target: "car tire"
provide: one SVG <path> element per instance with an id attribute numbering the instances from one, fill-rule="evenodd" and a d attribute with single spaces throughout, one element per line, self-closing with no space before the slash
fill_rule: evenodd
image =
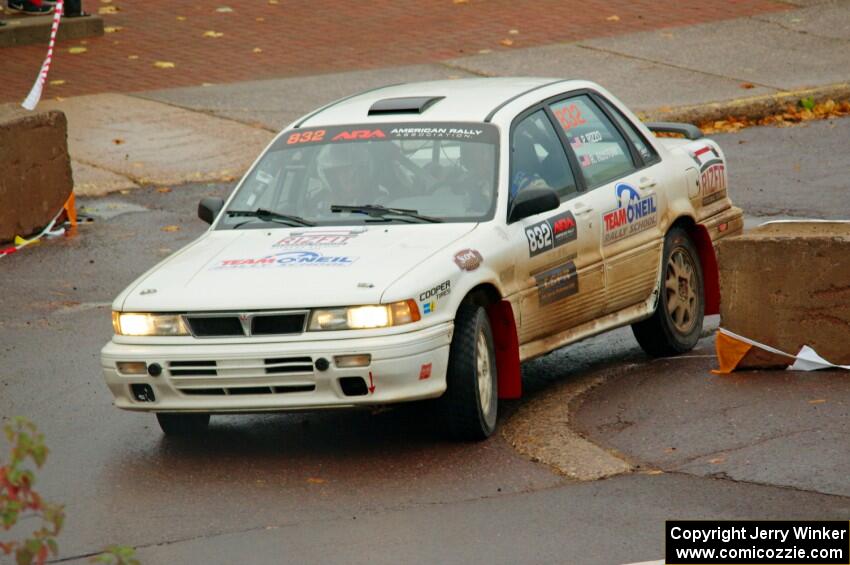
<path id="1" fill-rule="evenodd" d="M 662 269 L 659 296 L 654 314 L 649 318 L 631 325 L 634 335 L 643 350 L 650 355 L 657 357 L 682 353 L 690 350 L 695 346 L 701 335 L 704 315 L 704 283 L 699 255 L 695 246 L 685 230 L 675 226 L 668 232 L 664 243 Z"/>
<path id="2" fill-rule="evenodd" d="M 497 422 L 498 394 L 498 380 L 492 331 L 486 311 L 483 307 L 465 302 L 459 309 L 456 315 L 446 378 L 447 390 L 438 400 L 438 408 L 443 430 L 453 439 L 473 441 L 486 439 L 495 431 Z"/>
<path id="3" fill-rule="evenodd" d="M 210 419 L 210 414 L 176 413 L 157 413 L 156 415 L 160 428 L 166 436 L 189 436 L 202 434 L 207 430 Z"/>

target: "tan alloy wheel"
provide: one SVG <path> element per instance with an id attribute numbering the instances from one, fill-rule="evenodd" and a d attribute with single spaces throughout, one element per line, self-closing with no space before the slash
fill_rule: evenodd
<path id="1" fill-rule="evenodd" d="M 667 312 L 676 329 L 680 334 L 685 335 L 691 332 L 697 317 L 696 309 L 698 305 L 697 293 L 698 289 L 696 281 L 696 268 L 692 258 L 685 248 L 677 247 L 671 254 L 667 264 L 665 284 L 666 294 Z"/>

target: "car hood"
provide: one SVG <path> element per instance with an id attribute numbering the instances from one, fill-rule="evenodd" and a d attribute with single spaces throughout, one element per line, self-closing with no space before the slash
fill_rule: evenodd
<path id="1" fill-rule="evenodd" d="M 294 308 L 378 303 L 387 286 L 428 258 L 473 230 L 477 223 L 447 223 L 348 227 L 325 227 L 264 230 L 260 229 L 211 231 L 193 244 L 168 259 L 141 277 L 126 291 L 121 309 L 125 311 L 150 311 L 173 312 Z"/>

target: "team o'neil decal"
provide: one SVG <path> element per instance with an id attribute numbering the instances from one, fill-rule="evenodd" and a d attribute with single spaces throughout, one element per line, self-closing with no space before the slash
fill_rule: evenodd
<path id="1" fill-rule="evenodd" d="M 657 224 L 657 202 L 655 193 L 642 196 L 632 185 L 625 183 L 618 183 L 615 187 L 615 193 L 618 203 L 617 207 L 603 214 L 603 245 L 607 245 L 651 228 Z"/>
<path id="2" fill-rule="evenodd" d="M 356 261 L 358 257 L 339 255 L 328 255 L 314 251 L 297 250 L 299 251 L 288 251 L 255 258 L 237 258 L 221 260 L 213 269 L 267 268 L 288 267 L 347 267 Z"/>
<path id="3" fill-rule="evenodd" d="M 533 257 L 539 254 L 555 248 L 577 239 L 577 228 L 575 219 L 571 211 L 567 211 L 524 228 L 528 243 L 529 256 Z"/>
<path id="4" fill-rule="evenodd" d="M 694 160 L 700 167 L 700 187 L 702 195 L 702 205 L 707 205 L 726 197 L 726 183 L 725 164 L 724 164 L 715 148 L 709 145 L 706 145 L 692 151 L 691 155 Z"/>
<path id="5" fill-rule="evenodd" d="M 534 276 L 538 293 L 538 299 L 539 305 L 547 305 L 573 295 L 577 293 L 579 289 L 577 272 L 575 264 L 571 261 L 565 263 L 536 274 Z"/>

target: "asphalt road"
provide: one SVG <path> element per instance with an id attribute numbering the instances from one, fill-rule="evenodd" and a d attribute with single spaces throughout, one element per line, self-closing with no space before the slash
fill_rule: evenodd
<path id="1" fill-rule="evenodd" d="M 195 202 L 205 195 L 224 195 L 231 186 L 191 185 L 160 193 L 153 187 L 81 203 L 97 219 L 81 227 L 78 237 L 47 242 L 0 261 L 0 416 L 25 415 L 40 424 L 52 451 L 37 483 L 47 499 L 66 504 L 68 519 L 60 541 L 61 557 L 78 560 L 113 542 L 137 546 L 144 563 L 343 562 L 629 563 L 661 558 L 665 518 L 847 519 L 850 514 L 846 446 L 849 388 L 846 376 L 834 373 L 799 376 L 775 375 L 721 381 L 708 375 L 709 357 L 652 362 L 642 354 L 626 329 L 554 353 L 524 367 L 530 397 L 501 406 L 504 421 L 520 406 L 541 398 L 583 373 L 620 374 L 583 398 L 577 423 L 593 440 L 642 465 L 638 472 L 595 482 L 576 482 L 518 454 L 500 435 L 480 444 L 450 444 L 432 432 L 427 414 L 413 408 L 384 411 L 214 417 L 209 436 L 195 441 L 164 440 L 152 416 L 117 411 L 99 375 L 99 349 L 112 335 L 108 309 L 113 297 L 136 276 L 192 239 L 206 227 L 195 216 Z M 850 119 L 785 129 L 761 128 L 719 138 L 730 159 L 732 196 L 748 210 L 763 215 L 848 216 L 840 182 L 850 166 L 850 154 L 838 151 L 850 136 Z M 695 355 L 711 355 L 711 340 L 704 340 Z M 817 470 L 806 474 L 806 457 Z"/>

